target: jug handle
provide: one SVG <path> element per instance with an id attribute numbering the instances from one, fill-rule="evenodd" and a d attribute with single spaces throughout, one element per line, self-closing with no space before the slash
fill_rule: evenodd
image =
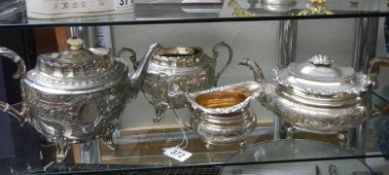
<path id="1" fill-rule="evenodd" d="M 213 58 L 216 62 L 216 60 L 219 55 L 218 49 L 221 47 L 225 47 L 227 49 L 228 53 L 228 59 L 226 63 L 222 69 L 217 73 L 216 77 L 216 81 L 218 82 L 221 76 L 226 70 L 232 62 L 233 55 L 233 51 L 231 47 L 231 46 L 224 42 L 222 42 L 215 44 L 212 51 L 213 55 Z"/>
<path id="2" fill-rule="evenodd" d="M 13 76 L 14 79 L 23 78 L 24 78 L 26 71 L 26 66 L 22 58 L 17 54 L 13 51 L 9 49 L 4 47 L 0 47 L 0 56 L 2 56 L 6 57 L 10 59 L 14 62 L 16 63 L 18 68 L 16 73 Z M 17 118 L 19 122 L 23 124 L 24 122 L 24 114 L 25 110 L 24 109 L 20 112 L 7 103 L 0 101 L 0 111 L 3 111 L 8 113 Z"/>
<path id="3" fill-rule="evenodd" d="M 370 64 L 368 72 L 368 77 L 373 84 L 372 83 L 372 88 L 374 89 L 378 87 L 378 84 L 377 79 L 380 71 L 380 67 L 382 66 L 389 67 L 389 58 L 385 57 L 377 57 L 375 58 L 374 58 L 369 62 Z"/>
<path id="4" fill-rule="evenodd" d="M 138 63 L 137 58 L 136 52 L 133 49 L 125 47 L 123 47 L 123 48 L 119 50 L 118 55 L 120 58 L 122 54 L 126 52 L 128 52 L 132 55 L 129 57 L 130 63 L 132 63 L 134 71 L 135 70 L 137 70 L 139 65 L 139 61 Z"/>

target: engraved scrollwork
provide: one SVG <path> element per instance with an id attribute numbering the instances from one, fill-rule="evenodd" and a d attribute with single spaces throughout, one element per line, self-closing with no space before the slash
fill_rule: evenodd
<path id="1" fill-rule="evenodd" d="M 71 78 L 61 78 L 49 76 L 46 74 L 41 73 L 34 70 L 33 69 L 34 73 L 26 75 L 31 79 L 31 80 L 35 82 L 39 82 L 42 84 L 57 84 L 62 86 L 60 87 L 79 88 L 92 87 L 96 86 L 100 84 L 105 84 L 105 83 L 116 79 L 123 76 L 122 72 L 127 69 L 125 69 L 124 65 L 117 65 L 112 68 L 112 69 L 108 70 L 103 73 L 96 75 L 84 80 L 75 79 Z"/>
<path id="2" fill-rule="evenodd" d="M 188 102 L 185 93 L 197 91 L 209 88 L 216 84 L 217 80 L 215 73 L 216 60 L 206 55 L 201 48 L 192 47 L 192 48 L 176 47 L 178 48 L 161 48 L 153 58 L 149 65 L 142 89 L 146 98 L 151 104 L 155 106 L 155 116 L 153 120 L 156 122 L 160 121 L 166 109 L 171 108 L 179 109 L 187 106 Z"/>
<path id="3" fill-rule="evenodd" d="M 130 95 L 136 94 L 139 89 L 133 88 L 131 83 L 128 78 L 128 69 L 126 65 L 112 57 L 103 58 L 98 56 L 96 59 L 83 49 L 77 50 L 81 47 L 81 43 L 76 43 L 70 51 L 64 51 L 62 56 L 58 53 L 42 55 L 38 58 L 38 64 L 35 69 L 28 71 L 21 79 L 21 87 L 23 99 L 23 108 L 22 112 L 12 111 L 5 104 L 0 104 L 0 108 L 11 113 L 27 119 L 39 133 L 43 135 L 49 141 L 57 145 L 57 158 L 58 162 L 63 162 L 68 152 L 69 144 L 85 142 L 95 138 L 106 137 L 108 133 L 112 133 L 114 129 L 118 124 L 118 117 L 125 107 L 125 104 Z M 130 80 L 140 81 L 141 78 L 134 77 Z M 14 61 L 18 63 L 18 57 L 14 57 Z M 50 57 L 58 57 L 58 59 L 54 59 Z M 0 51 L 4 51 L 0 47 Z"/>

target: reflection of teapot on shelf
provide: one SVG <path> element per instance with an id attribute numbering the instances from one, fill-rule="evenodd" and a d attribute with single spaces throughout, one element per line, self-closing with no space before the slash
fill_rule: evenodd
<path id="1" fill-rule="evenodd" d="M 72 38 L 67 41 L 71 48 L 61 53 L 55 53 L 43 54 L 38 57 L 36 67 L 32 70 L 26 72 L 26 67 L 22 58 L 14 52 L 4 47 L 0 47 L 0 55 L 10 58 L 17 64 L 19 70 L 15 73 L 14 78 L 20 78 L 23 101 L 23 109 L 19 111 L 8 104 L 0 101 L 0 110 L 7 112 L 16 117 L 23 123 L 25 121 L 31 123 L 38 132 L 44 136 L 49 141 L 57 144 L 57 161 L 62 162 L 65 158 L 68 152 L 71 143 L 76 143 L 85 142 L 102 137 L 110 148 L 114 149 L 117 147 L 112 140 L 112 134 L 118 123 L 118 119 L 125 106 L 128 99 L 135 97 L 139 90 L 143 81 L 149 58 L 159 46 L 158 44 L 152 45 L 139 66 L 138 71 L 133 74 L 129 79 L 128 74 L 128 68 L 122 59 L 116 58 L 112 56 L 110 49 L 104 48 L 94 48 L 86 49 L 82 48 L 83 40 L 75 38 Z"/>

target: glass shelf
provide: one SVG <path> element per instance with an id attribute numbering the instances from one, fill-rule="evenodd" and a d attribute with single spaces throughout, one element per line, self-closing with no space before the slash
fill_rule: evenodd
<path id="1" fill-rule="evenodd" d="M 135 12 L 126 14 L 89 17 L 66 18 L 54 20 L 49 20 L 27 19 L 24 1 L 20 0 L 13 0 L 3 2 L 0 7 L 0 27 L 34 27 L 51 26 L 55 27 L 62 26 L 81 26 L 104 25 L 123 25 L 146 24 L 181 23 L 214 22 L 243 21 L 277 20 L 288 19 L 304 19 L 327 18 L 343 18 L 366 17 L 377 17 L 389 15 L 388 1 L 384 0 L 329 0 L 325 5 L 311 5 L 307 4 L 307 0 L 297 0 L 296 4 L 289 7 L 266 6 L 257 1 L 235 0 L 225 0 L 223 4 L 194 4 L 166 3 L 136 3 Z"/>
<path id="2" fill-rule="evenodd" d="M 271 124 L 260 124 L 247 140 L 247 146 L 242 149 L 239 144 L 233 145 L 215 146 L 210 149 L 205 147 L 205 144 L 201 141 L 197 135 L 189 131 L 184 132 L 188 139 L 188 145 L 185 150 L 192 152 L 193 156 L 184 162 L 180 162 L 167 157 L 163 155 L 163 149 L 173 147 L 182 143 L 183 133 L 177 128 L 169 128 L 159 129 L 151 128 L 142 132 L 138 131 L 134 132 L 125 131 L 121 132 L 121 137 L 114 141 L 119 145 L 119 149 L 115 151 L 109 150 L 102 142 L 101 145 L 102 164 L 59 164 L 47 163 L 54 160 L 52 156 L 46 163 L 32 163 L 27 155 L 5 159 L 0 158 L 0 171 L 5 169 L 24 174 L 34 174 L 38 173 L 49 174 L 65 174 L 69 172 L 79 174 L 88 172 L 118 174 L 143 171 L 152 172 L 161 172 L 168 174 L 167 172 L 193 172 L 194 175 L 206 172 L 212 175 L 221 173 L 226 175 L 243 169 L 253 171 L 257 171 L 259 167 L 267 168 L 282 165 L 287 171 L 289 166 L 312 167 L 319 165 L 325 172 L 329 165 L 335 164 L 340 171 L 346 167 L 359 167 L 359 171 L 368 171 L 369 169 L 361 160 L 367 158 L 376 158 L 389 157 L 389 154 L 381 152 L 377 144 L 377 138 L 374 131 L 375 128 L 369 130 L 365 148 L 363 150 L 359 149 L 350 149 L 340 146 L 336 134 L 328 135 L 324 135 L 301 132 L 294 133 L 293 139 L 285 140 L 272 141 L 273 130 Z M 384 96 L 377 93 L 372 93 L 373 104 L 376 106 L 381 106 L 389 103 L 389 100 Z M 368 125 L 373 126 L 377 122 L 375 118 L 368 122 Z M 5 165 L 13 166 L 16 162 L 16 167 L 1 167 Z M 50 148 L 50 144 L 43 147 Z"/>

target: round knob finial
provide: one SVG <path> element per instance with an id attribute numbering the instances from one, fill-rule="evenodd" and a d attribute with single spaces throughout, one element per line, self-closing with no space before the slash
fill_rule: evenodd
<path id="1" fill-rule="evenodd" d="M 315 56 L 308 60 L 311 64 L 315 65 L 319 65 L 330 66 L 334 61 L 335 60 L 331 59 L 324 55 L 315 55 Z"/>
<path id="2" fill-rule="evenodd" d="M 84 43 L 82 39 L 76 38 L 69 38 L 67 41 L 67 42 L 70 46 L 70 50 L 76 51 L 81 49 L 79 48 L 82 48 L 83 44 Z"/>

